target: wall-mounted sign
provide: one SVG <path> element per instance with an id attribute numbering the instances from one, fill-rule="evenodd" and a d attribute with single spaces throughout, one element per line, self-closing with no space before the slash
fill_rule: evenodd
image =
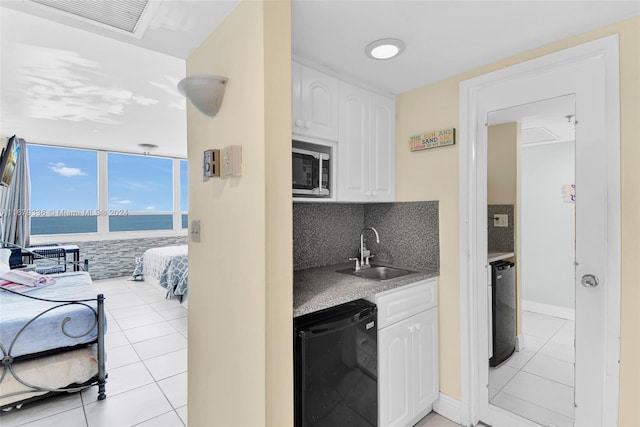
<path id="1" fill-rule="evenodd" d="M 571 203 L 575 204 L 576 199 L 575 198 L 576 194 L 575 193 L 575 188 L 576 190 L 575 184 L 563 184 L 562 187 L 562 196 L 563 202 L 567 203 Z"/>
<path id="2" fill-rule="evenodd" d="M 448 128 L 446 129 L 438 130 L 418 135 L 412 136 L 409 142 L 411 151 L 421 150 L 451 145 L 455 145 L 455 128 Z"/>

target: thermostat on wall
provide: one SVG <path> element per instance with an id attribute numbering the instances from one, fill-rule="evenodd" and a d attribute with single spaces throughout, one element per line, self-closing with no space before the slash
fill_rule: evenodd
<path id="1" fill-rule="evenodd" d="M 208 150 L 205 150 L 203 156 L 203 181 L 207 181 L 211 177 L 215 177 L 220 176 L 220 150 L 216 149 L 212 149 Z"/>

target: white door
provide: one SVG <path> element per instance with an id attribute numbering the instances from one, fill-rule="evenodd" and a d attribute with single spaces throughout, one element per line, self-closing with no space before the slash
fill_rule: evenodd
<path id="1" fill-rule="evenodd" d="M 413 373 L 412 377 L 414 382 L 413 400 L 414 416 L 428 408 L 438 397 L 439 392 L 438 369 L 437 308 L 433 308 L 417 314 L 411 318 L 413 322 Z"/>
<path id="2" fill-rule="evenodd" d="M 341 82 L 340 87 L 340 126 L 338 149 L 338 198 L 342 201 L 367 201 L 366 194 L 370 185 L 369 149 L 370 145 L 370 94 L 366 91 L 357 87 Z"/>
<path id="3" fill-rule="evenodd" d="M 413 382 L 412 375 L 413 354 L 412 347 L 412 317 L 379 330 L 378 335 L 380 353 L 378 356 L 379 372 L 385 373 L 378 378 L 379 402 L 379 422 L 381 426 L 405 426 L 413 417 L 412 386 Z"/>
<path id="4" fill-rule="evenodd" d="M 332 141 L 336 141 L 338 137 L 339 95 L 339 86 L 338 79 L 305 66 L 301 66 L 301 118 L 302 122 L 298 132 L 307 136 L 324 139 Z"/>
<path id="5" fill-rule="evenodd" d="M 371 94 L 371 125 L 372 131 L 370 136 L 371 140 L 370 147 L 370 185 L 367 193 L 372 201 L 395 201 L 395 101 L 391 99 L 374 94 Z"/>
<path id="6" fill-rule="evenodd" d="M 619 128 L 617 70 L 617 39 L 611 37 L 522 64 L 515 71 L 503 70 L 461 86 L 461 92 L 471 96 L 461 99 L 462 110 L 468 106 L 473 123 L 470 127 L 478 140 L 472 139 L 469 153 L 461 148 L 461 169 L 469 165 L 469 172 L 461 171 L 461 191 L 467 191 L 469 204 L 461 206 L 461 233 L 469 233 L 469 241 L 461 240 L 461 252 L 471 255 L 469 269 L 461 268 L 461 280 L 469 276 L 471 287 L 462 289 L 462 293 L 469 291 L 472 316 L 463 327 L 469 335 L 477 332 L 478 359 L 470 352 L 472 370 L 478 374 L 476 387 L 470 390 L 478 407 L 478 414 L 470 413 L 471 421 L 478 418 L 497 426 L 503 419 L 488 404 L 487 327 L 487 235 L 486 206 L 486 151 L 487 137 L 485 125 L 489 112 L 571 94 L 576 96 L 576 261 L 575 425 L 617 425 L 617 367 L 619 323 Z"/>

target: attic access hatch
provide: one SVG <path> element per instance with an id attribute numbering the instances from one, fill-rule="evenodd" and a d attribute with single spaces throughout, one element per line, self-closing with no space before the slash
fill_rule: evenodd
<path id="1" fill-rule="evenodd" d="M 144 0 L 95 0 L 89 1 L 67 0 L 28 0 L 26 1 L 44 12 L 53 13 L 85 23 L 127 34 L 140 38 L 147 29 L 153 13 L 157 8 L 159 2 Z"/>

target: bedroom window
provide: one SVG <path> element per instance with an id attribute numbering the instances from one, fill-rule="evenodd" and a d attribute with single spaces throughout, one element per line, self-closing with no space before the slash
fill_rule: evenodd
<path id="1" fill-rule="evenodd" d="M 108 192 L 109 231 L 173 230 L 173 165 L 171 159 L 127 154 L 108 153 L 107 162 Z"/>
<path id="2" fill-rule="evenodd" d="M 94 233 L 98 231 L 97 211 L 98 207 L 98 164 L 96 151 L 42 146 L 29 144 L 28 149 L 31 180 L 31 235 L 61 234 Z"/>
<path id="3" fill-rule="evenodd" d="M 104 235 L 116 233 L 143 232 L 183 232 L 187 227 L 188 189 L 186 160 L 91 150 L 28 144 L 29 163 L 31 179 L 31 235 L 52 236 L 62 234 L 91 234 Z"/>
<path id="4" fill-rule="evenodd" d="M 179 170 L 180 178 L 180 185 L 179 190 L 180 198 L 181 228 L 184 229 L 188 228 L 188 217 L 187 213 L 188 209 L 188 162 L 185 160 L 180 160 Z"/>

